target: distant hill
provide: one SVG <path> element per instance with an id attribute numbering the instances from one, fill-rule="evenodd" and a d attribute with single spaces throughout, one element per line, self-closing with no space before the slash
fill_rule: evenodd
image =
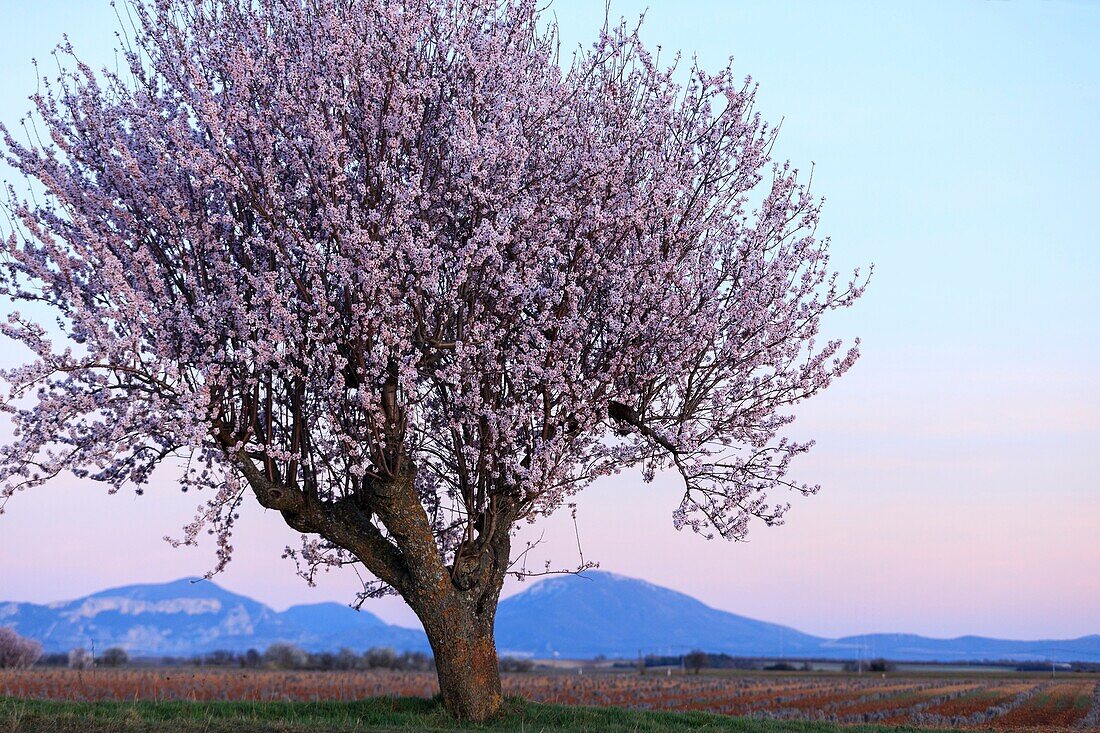
<path id="1" fill-rule="evenodd" d="M 278 640 L 294 643 L 310 651 L 334 650 L 344 645 L 360 651 L 369 647 L 390 646 L 400 650 L 429 650 L 422 632 L 386 624 L 372 614 L 333 603 L 293 607 L 281 613 L 247 597 L 230 592 L 212 582 L 198 579 L 182 579 L 171 583 L 129 586 L 102 591 L 73 601 L 43 605 L 24 603 L 0 603 L 0 625 L 13 625 L 18 633 L 39 640 L 48 653 L 93 645 L 99 650 L 118 645 L 136 655 L 163 656 L 199 654 L 219 649 L 241 651 L 251 648 L 262 649 Z"/>
<path id="2" fill-rule="evenodd" d="M 809 635 L 794 629 L 714 609 L 684 594 L 640 580 L 604 572 L 587 572 L 582 576 L 561 576 L 535 583 L 531 588 L 501 602 L 497 617 L 497 642 L 502 652 L 530 653 L 538 657 L 636 657 L 638 653 L 679 653 L 695 648 L 738 656 L 846 659 L 882 657 L 908 661 L 969 661 L 992 660 L 1037 661 L 1100 661 L 1100 634 L 1069 640 L 1017 641 L 968 636 L 951 639 L 938 639 L 906 634 L 876 634 L 829 639 Z"/>
<path id="3" fill-rule="evenodd" d="M 589 657 L 601 654 L 610 657 L 636 657 L 641 649 L 646 653 L 679 653 L 695 648 L 747 656 L 768 655 L 808 656 L 816 654 L 824 640 L 789 628 L 714 609 L 689 596 L 651 583 L 606 572 L 590 571 L 581 576 L 567 575 L 540 581 L 527 590 L 501 602 L 495 627 L 499 649 L 542 656 Z"/>
<path id="4" fill-rule="evenodd" d="M 559 576 L 544 580 L 500 602 L 495 632 L 501 653 L 570 658 L 612 657 L 633 658 L 639 653 L 675 654 L 696 648 L 739 656 L 848 659 L 879 657 L 911 661 L 1039 660 L 1100 662 L 1100 634 L 1069 640 L 1014 641 L 968 636 L 945 640 L 906 634 L 874 634 L 826 640 L 794 629 L 712 608 L 689 596 L 642 580 L 592 570 L 581 576 Z M 120 645 L 135 655 L 185 656 L 221 649 L 241 651 L 285 640 L 311 651 L 335 650 L 343 646 L 356 650 L 386 646 L 402 651 L 429 651 L 423 632 L 387 624 L 371 613 L 332 603 L 295 606 L 280 613 L 252 599 L 226 590 L 212 582 L 185 579 L 169 583 L 130 586 L 103 591 L 77 600 L 46 605 L 0 602 L 0 625 L 13 625 L 19 633 L 40 640 L 51 653 L 94 644 L 97 650 Z"/>
<path id="5" fill-rule="evenodd" d="M 892 659 L 920 661 L 942 661 L 1003 660 L 1026 661 L 1100 661 L 1100 635 L 1091 635 L 1070 640 L 1042 640 L 1028 641 L 1006 640 L 975 636 L 965 636 L 949 639 L 930 638 L 909 634 L 885 634 L 881 633 L 847 637 L 825 642 L 823 656 L 850 658 L 862 650 L 862 657 L 884 657 Z"/>

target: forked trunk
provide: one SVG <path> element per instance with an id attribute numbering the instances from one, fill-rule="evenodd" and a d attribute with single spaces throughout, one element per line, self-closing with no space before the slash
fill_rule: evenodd
<path id="1" fill-rule="evenodd" d="M 460 719 L 474 721 L 485 721 L 498 713 L 503 701 L 500 676 L 493 632 L 493 618 L 495 614 L 491 612 L 479 616 L 463 608 L 451 606 L 425 627 L 434 655 L 443 704 L 448 713 Z"/>

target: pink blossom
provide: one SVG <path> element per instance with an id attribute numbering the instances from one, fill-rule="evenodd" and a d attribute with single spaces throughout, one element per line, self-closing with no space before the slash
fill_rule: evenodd
<path id="1" fill-rule="evenodd" d="M 406 551 L 373 495 L 407 474 L 442 561 L 489 551 L 486 537 L 556 509 L 596 478 L 638 466 L 648 481 L 660 470 L 680 473 L 684 490 L 672 517 L 677 527 L 740 540 L 754 518 L 779 524 L 787 505 L 782 494 L 817 490 L 787 478 L 791 460 L 811 447 L 784 438 L 794 404 L 819 392 L 853 365 L 858 349 L 819 337 L 822 316 L 855 303 L 867 282 L 857 272 L 843 281 L 829 267 L 828 240 L 817 233 L 820 205 L 792 167 L 769 160 L 775 132 L 754 109 L 755 87 L 728 68 L 713 73 L 659 66 L 627 25 L 606 26 L 597 43 L 558 62 L 555 29 L 542 32 L 534 0 L 252 2 L 161 0 L 130 7 L 137 26 L 121 73 L 91 71 L 64 45 L 56 54 L 70 63 L 35 96 L 34 134 L 26 144 L 4 129 L 8 161 L 47 192 L 36 201 L 9 194 L 16 222 L 4 247 L 0 292 L 25 313 L 53 309 L 57 328 L 12 309 L 0 331 L 33 352 L 33 361 L 3 373 L 15 438 L 0 450 L 0 501 L 64 472 L 141 490 L 157 465 L 173 457 L 187 458 L 182 487 L 213 491 L 180 542 L 188 544 L 212 528 L 223 565 L 237 508 L 251 494 L 307 530 L 302 551 L 287 551 L 310 566 L 361 561 L 388 584 L 397 576 L 356 554 L 321 517 L 353 506 L 384 542 Z"/>

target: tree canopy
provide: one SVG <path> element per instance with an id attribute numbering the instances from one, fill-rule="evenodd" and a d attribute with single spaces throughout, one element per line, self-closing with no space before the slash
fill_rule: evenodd
<path id="1" fill-rule="evenodd" d="M 792 166 L 770 161 L 775 132 L 754 109 L 755 86 L 728 67 L 712 73 L 652 56 L 631 25 L 608 23 L 594 44 L 562 59 L 556 33 L 533 0 L 319 0 L 157 0 L 128 6 L 121 69 L 93 71 L 62 44 L 58 76 L 42 79 L 25 143 L 4 129 L 8 162 L 40 185 L 45 195 L 27 198 L 10 189 L 11 226 L 0 271 L 0 293 L 16 306 L 1 329 L 34 355 L 27 365 L 7 371 L 5 408 L 18 432 L 0 452 L 0 501 L 64 472 L 142 491 L 159 463 L 186 457 L 182 486 L 211 494 L 182 541 L 213 529 L 225 563 L 238 507 L 250 495 L 307 536 L 299 555 L 308 567 L 356 562 L 407 599 L 442 581 L 495 605 L 516 524 L 552 512 L 599 476 L 639 467 L 645 480 L 666 469 L 683 478 L 674 524 L 708 535 L 742 539 L 753 518 L 779 523 L 787 504 L 776 492 L 816 490 L 788 478 L 790 460 L 810 447 L 784 437 L 793 405 L 825 388 L 854 363 L 858 349 L 819 337 L 822 315 L 853 304 L 866 282 L 833 273 L 817 225 L 821 206 Z"/>

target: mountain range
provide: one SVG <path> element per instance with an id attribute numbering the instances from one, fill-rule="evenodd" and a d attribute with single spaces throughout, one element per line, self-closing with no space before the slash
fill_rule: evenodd
<path id="1" fill-rule="evenodd" d="M 211 581 L 187 578 L 168 583 L 134 585 L 106 590 L 71 601 L 47 604 L 0 602 L 0 625 L 12 625 L 19 634 L 41 641 L 46 652 L 59 652 L 78 647 L 104 649 L 119 645 L 135 656 L 180 656 L 206 653 L 216 650 L 244 651 L 252 647 L 260 650 L 278 641 L 292 642 L 310 651 L 333 650 L 346 646 L 357 650 L 386 646 L 401 650 L 429 651 L 426 639 L 421 631 L 387 624 L 370 612 L 358 612 L 337 602 L 294 606 L 280 613 L 246 596 L 229 592 Z"/>
<path id="2" fill-rule="evenodd" d="M 943 639 L 906 634 L 875 634 L 829 639 L 713 608 L 687 595 L 640 580 L 593 570 L 581 576 L 554 576 L 500 602 L 495 634 L 501 654 L 528 655 L 540 658 L 635 658 L 639 653 L 678 654 L 695 648 L 738 656 L 844 659 L 876 657 L 915 661 L 1013 660 L 1100 661 L 1100 634 L 1069 640 L 1016 641 L 973 636 Z M 0 602 L 0 626 L 11 625 L 19 633 L 39 640 L 50 653 L 76 648 L 122 646 L 135 656 L 183 656 L 213 651 L 259 649 L 277 641 L 291 642 L 311 651 L 389 647 L 399 650 L 430 651 L 421 630 L 387 624 L 375 615 L 335 603 L 299 605 L 280 612 L 243 595 L 233 593 L 208 580 L 184 579 L 168 583 L 127 586 L 103 591 L 71 601 L 48 604 Z"/>

